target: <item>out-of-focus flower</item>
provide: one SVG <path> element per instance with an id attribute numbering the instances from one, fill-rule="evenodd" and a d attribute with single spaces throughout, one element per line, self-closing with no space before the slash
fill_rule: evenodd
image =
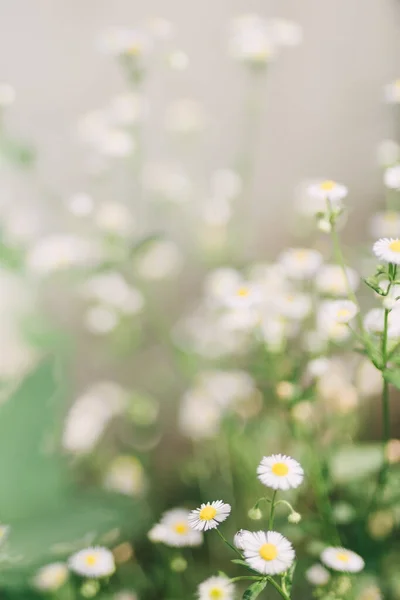
<path id="1" fill-rule="evenodd" d="M 384 174 L 384 180 L 385 186 L 391 189 L 400 190 L 400 165 L 397 165 L 387 168 Z"/>
<path id="2" fill-rule="evenodd" d="M 377 213 L 372 216 L 370 220 L 370 231 L 372 236 L 376 238 L 391 237 L 400 237 L 400 213 L 396 211 L 387 211 L 385 212 Z"/>
<path id="3" fill-rule="evenodd" d="M 198 379 L 198 383 L 199 389 L 205 392 L 207 396 L 222 408 L 226 408 L 239 401 L 250 397 L 255 391 L 255 383 L 252 377 L 247 372 L 236 370 L 228 371 L 216 370 L 201 373 Z"/>
<path id="4" fill-rule="evenodd" d="M 296 394 L 297 390 L 296 386 L 292 382 L 286 381 L 282 381 L 277 384 L 275 391 L 277 395 L 280 400 L 291 400 Z"/>
<path id="5" fill-rule="evenodd" d="M 112 123 L 117 126 L 131 126 L 142 122 L 147 118 L 149 111 L 149 107 L 146 98 L 139 93 L 127 92 L 126 93 L 117 95 L 112 99 L 108 114 Z"/>
<path id="6" fill-rule="evenodd" d="M 71 234 L 52 234 L 40 239 L 28 249 L 27 260 L 27 266 L 33 272 L 40 275 L 47 275 L 60 270 L 68 269 L 73 267 L 92 266 L 98 263 L 101 257 L 100 249 L 94 241 Z"/>
<path id="7" fill-rule="evenodd" d="M 175 243 L 169 240 L 156 240 L 143 250 L 137 258 L 136 263 L 136 270 L 143 279 L 152 280 L 159 280 L 175 276 L 179 271 L 183 262 L 183 257 L 181 251 Z"/>
<path id="8" fill-rule="evenodd" d="M 375 539 L 382 539 L 388 536 L 392 531 L 395 525 L 394 518 L 392 512 L 388 510 L 381 510 L 370 514 L 368 521 L 368 530 L 371 536 Z"/>
<path id="9" fill-rule="evenodd" d="M 239 174 L 234 170 L 226 168 L 221 168 L 214 172 L 211 179 L 211 192 L 214 197 L 226 199 L 230 201 L 233 200 L 239 196 L 243 187 L 243 183 Z"/>
<path id="10" fill-rule="evenodd" d="M 0 546 L 7 540 L 10 530 L 10 526 L 6 525 L 0 525 Z"/>
<path id="11" fill-rule="evenodd" d="M 400 440 L 398 439 L 393 439 L 388 442 L 388 443 L 386 447 L 386 454 L 388 462 L 392 464 L 395 464 L 400 462 Z"/>
<path id="12" fill-rule="evenodd" d="M 1 82 L 3 83 L 0 83 L 0 108 L 5 108 L 13 104 L 15 100 L 16 95 L 14 89 L 10 84 Z"/>
<path id="13" fill-rule="evenodd" d="M 205 128 L 206 118 L 203 107 L 195 100 L 187 98 L 184 98 L 176 101 L 168 108 L 165 118 L 165 124 L 167 129 L 172 132 L 186 135 L 196 133 Z"/>
<path id="14" fill-rule="evenodd" d="M 82 296 L 90 300 L 94 300 L 101 305 L 105 305 L 126 314 L 133 315 L 140 313 L 144 305 L 144 299 L 142 294 L 134 287 L 128 284 L 123 276 L 117 272 L 109 272 L 96 275 L 89 279 L 81 288 L 81 292 Z"/>
<path id="15" fill-rule="evenodd" d="M 156 38 L 164 41 L 171 39 L 174 33 L 174 26 L 172 22 L 167 19 L 163 17 L 153 17 L 147 22 L 147 26 L 152 35 Z"/>
<path id="16" fill-rule="evenodd" d="M 281 264 L 288 277 L 299 280 L 311 278 L 318 270 L 322 263 L 323 257 L 318 251 L 304 248 L 290 248 L 282 253 L 278 259 L 278 263 Z"/>
<path id="17" fill-rule="evenodd" d="M 277 44 L 270 23 L 257 15 L 253 14 L 239 16 L 233 20 L 231 27 L 229 45 L 229 53 L 235 59 L 253 66 L 264 66 L 276 56 L 277 50 Z"/>
<path id="18" fill-rule="evenodd" d="M 331 576 L 328 570 L 320 564 L 316 563 L 309 568 L 306 572 L 305 575 L 309 583 L 316 586 L 325 585 L 329 582 Z"/>
<path id="19" fill-rule="evenodd" d="M 238 550 L 242 550 L 244 549 L 243 544 L 243 539 L 246 534 L 251 533 L 247 530 L 241 529 L 235 534 L 233 542 L 236 548 L 240 549 Z"/>
<path id="20" fill-rule="evenodd" d="M 39 590 L 52 592 L 58 590 L 66 581 L 68 577 L 68 568 L 65 563 L 55 562 L 44 566 L 37 572 L 32 582 L 33 587 Z"/>
<path id="21" fill-rule="evenodd" d="M 284 572 L 293 564 L 295 557 L 295 552 L 289 540 L 276 531 L 259 531 L 252 533 L 248 533 L 243 536 L 243 550 L 245 559 L 251 568 L 265 575 L 276 575 Z"/>
<path id="22" fill-rule="evenodd" d="M 116 383 L 112 382 L 100 382 L 95 384 L 76 400 L 68 414 L 63 433 L 63 447 L 69 452 L 79 454 L 84 454 L 91 451 L 104 431 L 109 421 L 115 416 L 123 412 L 127 406 L 127 392 Z"/>
<path id="23" fill-rule="evenodd" d="M 277 294 L 272 299 L 276 312 L 280 315 L 288 319 L 292 319 L 296 321 L 300 321 L 309 315 L 312 307 L 310 295 L 305 294 L 294 290 L 284 294 Z"/>
<path id="24" fill-rule="evenodd" d="M 367 359 L 364 359 L 361 363 L 357 373 L 357 387 L 360 394 L 365 397 L 377 395 L 381 393 L 383 384 L 381 372 Z"/>
<path id="25" fill-rule="evenodd" d="M 174 50 L 168 55 L 167 60 L 169 65 L 171 69 L 178 71 L 182 71 L 186 69 L 189 65 L 189 58 L 186 53 L 180 50 Z"/>
<path id="26" fill-rule="evenodd" d="M 143 467 L 137 458 L 130 456 L 118 456 L 111 463 L 105 475 L 104 484 L 107 489 L 113 490 L 129 496 L 139 496 L 143 494 L 146 488 L 146 479 Z"/>
<path id="27" fill-rule="evenodd" d="M 181 165 L 172 163 L 150 163 L 145 166 L 144 173 L 144 185 L 147 191 L 155 195 L 157 199 L 167 201 L 177 205 L 185 202 L 189 199 L 192 189 L 191 181 Z"/>
<path id="28" fill-rule="evenodd" d="M 82 192 L 76 193 L 67 198 L 66 203 L 67 207 L 70 212 L 76 216 L 81 217 L 87 216 L 92 213 L 94 207 L 94 203 L 93 199 L 89 194 Z"/>
<path id="29" fill-rule="evenodd" d="M 142 31 L 136 29 L 114 28 L 103 33 L 98 42 L 99 49 L 105 53 L 114 56 L 127 56 L 137 60 L 145 58 L 152 51 L 152 43 L 151 38 Z"/>
<path id="30" fill-rule="evenodd" d="M 392 104 L 396 104 L 400 103 L 400 79 L 398 79 L 386 85 L 384 90 L 386 102 Z"/>
<path id="31" fill-rule="evenodd" d="M 183 434 L 195 440 L 206 439 L 212 438 L 218 433 L 221 419 L 221 410 L 215 402 L 210 399 L 203 391 L 192 390 L 184 395 L 181 405 L 179 415 L 179 425 Z"/>
<path id="32" fill-rule="evenodd" d="M 321 553 L 321 560 L 325 565 L 334 570 L 342 572 L 349 572 L 356 573 L 362 571 L 365 564 L 363 559 L 359 555 L 354 552 L 341 547 L 328 547 Z"/>
<path id="33" fill-rule="evenodd" d="M 359 310 L 357 306 L 353 301 L 347 300 L 328 300 L 323 302 L 322 302 L 319 308 L 320 314 L 320 318 L 324 321 L 325 325 L 332 323 L 345 324 L 350 322 L 357 314 Z"/>
<path id="34" fill-rule="evenodd" d="M 382 238 L 375 243 L 373 247 L 373 251 L 377 258 L 386 262 L 400 265 L 400 238 Z"/>
<path id="35" fill-rule="evenodd" d="M 308 187 L 308 193 L 311 199 L 321 203 L 321 212 L 325 212 L 329 209 L 336 209 L 341 206 L 341 202 L 348 194 L 348 189 L 343 185 L 331 180 L 324 180 L 313 184 Z"/>
<path id="36" fill-rule="evenodd" d="M 383 600 L 383 596 L 382 592 L 377 585 L 371 584 L 370 584 L 365 587 L 362 590 L 357 596 L 357 600 Z"/>
<path id="37" fill-rule="evenodd" d="M 113 596 L 113 600 L 138 600 L 138 597 L 135 592 L 128 591 L 126 590 L 121 590 L 123 591 L 116 592 Z"/>
<path id="38" fill-rule="evenodd" d="M 135 229 L 136 223 L 131 211 L 127 206 L 119 202 L 111 201 L 100 203 L 96 210 L 94 217 L 95 223 L 99 229 L 105 233 L 123 236 L 131 236 Z"/>
<path id="39" fill-rule="evenodd" d="M 278 454 L 265 457 L 264 456 L 257 470 L 258 477 L 264 485 L 273 489 L 287 490 L 292 488 L 296 488 L 302 483 L 304 476 L 304 472 L 300 464 L 292 458 L 285 455 Z"/>
<path id="40" fill-rule="evenodd" d="M 400 146 L 397 142 L 393 140 L 388 139 L 381 142 L 378 147 L 377 152 L 378 161 L 381 166 L 386 167 L 392 166 L 399 162 L 400 156 Z"/>
<path id="41" fill-rule="evenodd" d="M 294 47 L 298 45 L 302 42 L 303 37 L 303 33 L 302 29 L 300 25 L 294 22 L 283 19 L 273 19 L 271 22 L 272 29 L 274 38 L 279 46 L 286 47 Z"/>
<path id="42" fill-rule="evenodd" d="M 194 531 L 191 527 L 189 521 L 190 511 L 182 508 L 177 508 L 168 511 L 163 515 L 159 524 L 155 525 L 149 533 L 150 540 L 157 543 L 163 543 L 169 546 L 176 547 L 188 547 L 199 546 L 203 541 L 203 534 L 199 531 Z"/>
<path id="43" fill-rule="evenodd" d="M 201 505 L 201 507 L 191 511 L 188 519 L 190 527 L 195 530 L 201 531 L 205 531 L 216 528 L 224 521 L 227 519 L 231 511 L 231 506 L 225 503 L 221 500 L 210 502 Z"/>
<path id="44" fill-rule="evenodd" d="M 106 577 L 112 575 L 115 570 L 115 562 L 112 552 L 106 548 L 98 546 L 84 549 L 72 555 L 68 560 L 69 568 L 76 573 L 84 577 L 97 578 Z"/>
<path id="45" fill-rule="evenodd" d="M 235 595 L 235 587 L 226 576 L 213 576 L 202 582 L 198 587 L 198 596 L 199 600 L 233 600 Z"/>
<path id="46" fill-rule="evenodd" d="M 243 281 L 241 282 L 222 299 L 222 302 L 231 308 L 238 309 L 245 309 L 257 306 L 261 303 L 262 299 L 261 289 L 258 286 L 251 283 Z"/>
<path id="47" fill-rule="evenodd" d="M 111 333 L 117 326 L 119 322 L 119 316 L 114 309 L 103 305 L 96 305 L 88 308 L 84 316 L 84 323 L 87 330 L 96 335 L 103 335 Z"/>
<path id="48" fill-rule="evenodd" d="M 357 272 L 349 267 L 346 267 L 346 277 L 342 269 L 339 265 L 326 264 L 321 267 L 316 276 L 315 283 L 318 290 L 321 294 L 336 296 L 347 296 L 349 284 L 353 291 L 356 291 L 359 284 L 359 276 Z"/>
<path id="49" fill-rule="evenodd" d="M 330 364 L 330 360 L 325 357 L 320 357 L 310 361 L 307 366 L 307 372 L 310 376 L 314 378 L 318 378 L 322 376 L 329 370 Z"/>

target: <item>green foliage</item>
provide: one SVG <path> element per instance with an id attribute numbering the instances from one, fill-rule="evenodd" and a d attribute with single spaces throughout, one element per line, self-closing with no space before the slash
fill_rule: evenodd
<path id="1" fill-rule="evenodd" d="M 261 580 L 254 583 L 244 592 L 243 596 L 243 600 L 253 600 L 257 598 L 265 588 L 267 584 L 267 580 Z"/>
<path id="2" fill-rule="evenodd" d="M 343 446 L 337 450 L 332 456 L 330 462 L 330 470 L 333 481 L 338 484 L 346 484 L 366 478 L 378 472 L 383 463 L 383 455 L 382 444 L 359 444 L 348 446 Z"/>

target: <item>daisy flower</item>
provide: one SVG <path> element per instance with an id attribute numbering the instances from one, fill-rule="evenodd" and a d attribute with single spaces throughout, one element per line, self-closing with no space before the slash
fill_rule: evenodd
<path id="1" fill-rule="evenodd" d="M 386 262 L 395 264 L 400 265 L 400 238 L 383 238 L 374 243 L 373 251 L 377 258 Z"/>
<path id="2" fill-rule="evenodd" d="M 282 294 L 278 294 L 271 300 L 278 314 L 289 319 L 297 320 L 301 320 L 308 316 L 312 307 L 311 299 L 309 295 L 295 291 Z"/>
<path id="3" fill-rule="evenodd" d="M 235 588 L 228 578 L 223 576 L 213 576 L 201 583 L 198 587 L 198 596 L 199 600 L 233 600 L 235 592 Z"/>
<path id="4" fill-rule="evenodd" d="M 306 578 L 310 584 L 317 586 L 322 585 L 326 585 L 330 578 L 330 574 L 328 570 L 320 564 L 316 563 L 307 570 L 305 574 Z"/>
<path id="5" fill-rule="evenodd" d="M 246 534 L 252 533 L 244 529 L 240 529 L 235 535 L 233 540 L 234 546 L 240 550 L 244 550 L 244 541 L 243 541 Z"/>
<path id="6" fill-rule="evenodd" d="M 384 183 L 386 187 L 391 189 L 400 190 L 400 165 L 395 165 L 395 166 L 387 168 L 384 174 Z"/>
<path id="7" fill-rule="evenodd" d="M 298 280 L 306 279 L 313 276 L 319 268 L 322 263 L 323 259 L 322 255 L 318 251 L 305 248 L 290 248 L 283 252 L 280 256 L 278 261 L 282 266 L 289 277 Z"/>
<path id="8" fill-rule="evenodd" d="M 400 102 L 400 79 L 398 79 L 386 85 L 384 90 L 385 98 L 386 102 L 390 104 L 399 104 Z"/>
<path id="9" fill-rule="evenodd" d="M 400 236 L 400 212 L 396 211 L 385 211 L 373 215 L 370 220 L 370 229 L 371 233 L 375 238 L 388 237 L 396 237 Z"/>
<path id="10" fill-rule="evenodd" d="M 330 264 L 323 265 L 316 275 L 315 283 L 317 288 L 320 293 L 333 296 L 348 296 L 348 285 L 354 291 L 356 290 L 359 284 L 359 276 L 357 272 L 349 267 L 345 266 L 345 274 L 341 266 Z"/>
<path id="11" fill-rule="evenodd" d="M 169 546 L 176 547 L 191 547 L 200 545 L 204 539 L 200 532 L 191 530 L 189 521 L 190 511 L 183 508 L 177 508 L 167 511 L 162 517 L 160 523 L 153 527 L 149 534 L 149 538 L 154 542 L 161 542 Z"/>
<path id="12" fill-rule="evenodd" d="M 259 532 L 249 533 L 243 537 L 243 550 L 245 559 L 251 568 L 265 575 L 276 575 L 284 572 L 293 564 L 295 557 L 295 552 L 290 542 L 283 536 L 279 533 L 274 531 L 257 531 Z"/>
<path id="13" fill-rule="evenodd" d="M 251 283 L 241 282 L 239 284 L 232 288 L 226 296 L 222 299 L 224 304 L 231 308 L 235 309 L 250 308 L 261 303 L 262 299 L 261 291 L 259 287 Z"/>
<path id="14" fill-rule="evenodd" d="M 68 569 L 65 563 L 57 562 L 43 566 L 36 574 L 32 583 L 36 589 L 44 591 L 55 591 L 63 585 L 67 579 L 68 575 Z"/>
<path id="15" fill-rule="evenodd" d="M 97 546 L 95 547 L 90 547 L 77 552 L 68 559 L 68 567 L 74 572 L 84 577 L 97 578 L 111 576 L 115 570 L 115 563 L 113 555 L 111 551 L 103 547 Z"/>
<path id="16" fill-rule="evenodd" d="M 265 457 L 264 456 L 257 469 L 258 479 L 266 486 L 276 490 L 287 490 L 291 488 L 296 488 L 302 483 L 304 476 L 304 472 L 300 464 L 292 458 L 285 455 L 278 454 Z"/>
<path id="17" fill-rule="evenodd" d="M 321 311 L 328 319 L 332 319 L 334 322 L 342 324 L 347 323 L 353 319 L 358 312 L 358 308 L 356 304 L 352 301 L 348 300 L 337 300 L 333 301 L 329 301 L 325 302 L 321 305 Z"/>
<path id="18" fill-rule="evenodd" d="M 365 564 L 363 559 L 359 555 L 352 551 L 339 547 L 328 547 L 321 553 L 321 561 L 330 568 L 337 571 L 357 573 L 363 570 Z"/>
<path id="19" fill-rule="evenodd" d="M 231 511 L 231 506 L 225 503 L 221 500 L 210 502 L 206 504 L 203 503 L 200 508 L 193 510 L 190 514 L 188 519 L 191 527 L 196 530 L 205 531 L 212 529 L 217 528 L 220 523 L 227 519 Z"/>
<path id="20" fill-rule="evenodd" d="M 329 202 L 336 207 L 340 205 L 341 201 L 348 195 L 348 189 L 343 185 L 336 182 L 332 180 L 325 180 L 312 184 L 308 188 L 308 194 L 312 200 Z"/>

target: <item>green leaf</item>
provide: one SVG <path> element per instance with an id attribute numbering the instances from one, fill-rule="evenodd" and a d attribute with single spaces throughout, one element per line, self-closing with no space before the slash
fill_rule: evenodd
<path id="1" fill-rule="evenodd" d="M 267 580 L 260 579 L 260 581 L 257 581 L 250 586 L 244 593 L 243 596 L 243 600 L 253 600 L 258 597 L 265 588 L 267 584 Z"/>
<path id="2" fill-rule="evenodd" d="M 384 379 L 393 385 L 398 389 L 400 389 L 400 370 L 386 370 L 388 371 L 384 371 Z"/>
<path id="3" fill-rule="evenodd" d="M 296 560 L 292 565 L 289 570 L 284 573 L 282 577 L 282 586 L 284 590 L 287 594 L 289 597 L 292 588 L 294 572 L 296 567 Z"/>
<path id="4" fill-rule="evenodd" d="M 244 560 L 238 559 L 232 559 L 231 562 L 242 566 L 253 573 L 257 573 L 257 571 L 253 570 Z"/>

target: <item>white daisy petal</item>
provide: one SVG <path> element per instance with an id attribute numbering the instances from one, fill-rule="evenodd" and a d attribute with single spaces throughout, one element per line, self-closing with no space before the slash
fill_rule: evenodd
<path id="1" fill-rule="evenodd" d="M 233 600 L 235 593 L 235 587 L 226 576 L 213 576 L 202 582 L 198 588 L 198 596 L 199 600 Z"/>
<path id="2" fill-rule="evenodd" d="M 203 540 L 202 534 L 198 531 L 194 531 L 190 526 L 189 519 L 190 511 L 183 508 L 177 508 L 168 511 L 162 516 L 161 521 L 152 528 L 148 534 L 149 539 L 155 543 L 163 543 L 172 547 L 191 547 L 200 545 Z"/>
<path id="3" fill-rule="evenodd" d="M 400 265 L 400 238 L 382 238 L 375 243 L 373 247 L 373 251 L 377 258 L 386 262 L 395 264 Z"/>
<path id="4" fill-rule="evenodd" d="M 245 559 L 251 568 L 265 575 L 274 575 L 285 572 L 293 563 L 295 558 L 295 552 L 290 542 L 278 532 L 270 531 L 265 532 L 260 531 L 252 533 L 247 531 L 243 536 L 241 540 Z"/>
<path id="5" fill-rule="evenodd" d="M 203 503 L 200 508 L 193 510 L 190 514 L 188 519 L 191 528 L 200 531 L 206 531 L 215 528 L 228 517 L 231 511 L 231 506 L 220 500 L 205 504 Z"/>
<path id="6" fill-rule="evenodd" d="M 328 567 L 336 571 L 356 573 L 362 571 L 365 565 L 364 560 L 359 555 L 354 552 L 341 547 L 328 547 L 321 553 L 321 561 Z"/>
<path id="7" fill-rule="evenodd" d="M 115 570 L 115 564 L 112 552 L 106 548 L 97 546 L 84 549 L 72 555 L 68 560 L 68 565 L 71 570 L 80 575 L 86 577 L 97 578 L 109 576 L 113 574 Z"/>
<path id="8" fill-rule="evenodd" d="M 292 488 L 296 488 L 302 483 L 304 476 L 304 472 L 300 464 L 295 460 L 290 457 L 279 454 L 263 458 L 257 470 L 259 480 L 266 486 L 276 490 L 287 490 Z"/>

